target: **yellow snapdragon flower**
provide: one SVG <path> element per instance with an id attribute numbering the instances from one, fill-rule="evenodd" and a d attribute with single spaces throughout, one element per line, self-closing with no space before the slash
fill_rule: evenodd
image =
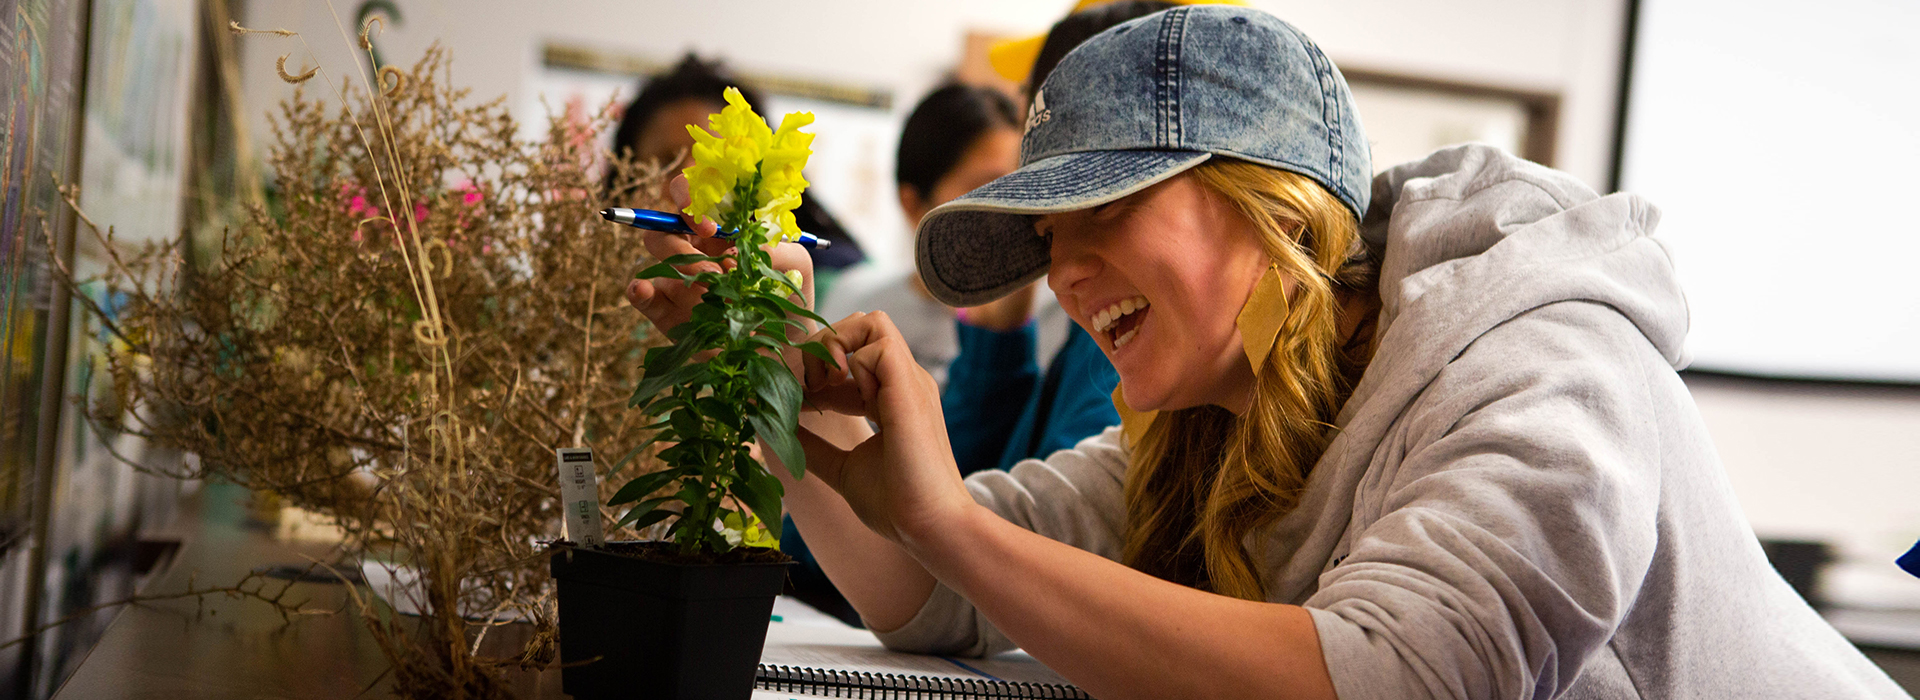
<path id="1" fill-rule="evenodd" d="M 734 87 L 723 93 L 728 106 L 708 119 L 711 132 L 693 125 L 687 127 L 695 142 L 691 150 L 694 163 L 683 171 L 690 186 L 692 201 L 684 211 L 687 215 L 721 221 L 742 206 L 768 230 L 770 242 L 796 240 L 800 232 L 792 214 L 808 184 L 801 173 L 808 158 L 813 135 L 798 130 L 814 121 L 812 113 L 786 114 L 778 131 L 771 130 Z M 761 176 L 749 202 L 735 202 L 735 194 L 742 184 L 751 183 L 756 174 Z"/>
<path id="2" fill-rule="evenodd" d="M 761 180 L 756 196 L 755 218 L 768 227 L 770 240 L 788 241 L 797 239 L 800 232 L 791 211 L 801 203 L 801 195 L 810 183 L 801 174 L 811 152 L 810 145 L 814 135 L 798 130 L 814 121 L 812 113 L 790 113 L 784 117 L 778 130 L 773 133 L 770 146 L 760 166 Z"/>

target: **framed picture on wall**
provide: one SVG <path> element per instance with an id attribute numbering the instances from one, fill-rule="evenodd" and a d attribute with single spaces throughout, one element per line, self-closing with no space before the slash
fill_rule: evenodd
<path id="1" fill-rule="evenodd" d="M 1345 66 L 1341 70 L 1348 82 L 1373 151 L 1372 158 L 1376 172 L 1423 156 L 1439 148 L 1469 142 L 1488 143 L 1547 166 L 1554 165 L 1560 99 L 1559 94 Z"/>

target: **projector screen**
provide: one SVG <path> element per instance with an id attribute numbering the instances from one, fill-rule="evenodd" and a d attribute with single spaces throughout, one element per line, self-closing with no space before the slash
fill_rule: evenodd
<path id="1" fill-rule="evenodd" d="M 1620 189 L 1643 195 L 1664 212 L 1658 231 L 1673 251 L 1691 308 L 1690 344 L 1696 369 L 1811 379 L 1920 382 L 1920 39 L 1920 3 L 1909 0 L 1828 0 L 1816 3 L 1769 0 L 1640 0 L 1619 168 Z"/>

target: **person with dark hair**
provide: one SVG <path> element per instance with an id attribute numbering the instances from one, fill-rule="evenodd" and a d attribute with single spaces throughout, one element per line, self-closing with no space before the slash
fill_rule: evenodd
<path id="1" fill-rule="evenodd" d="M 1020 119 L 1011 98 L 993 89 L 952 83 L 933 91 L 919 102 L 908 116 L 900 138 L 896 161 L 897 192 L 902 212 L 913 225 L 933 207 L 1017 168 Z M 822 310 L 829 318 L 856 311 L 884 311 L 898 320 L 917 361 L 944 386 L 948 367 L 959 352 L 952 308 L 934 301 L 913 270 L 874 284 L 861 293 L 828 300 Z"/>
<path id="2" fill-rule="evenodd" d="M 747 85 L 717 61 L 705 61 L 689 51 L 667 72 L 645 79 L 637 96 L 626 107 L 615 132 L 613 149 L 618 153 L 635 153 L 643 159 L 662 161 L 676 159 L 666 167 L 680 167 L 694 141 L 685 128 L 689 123 L 705 127 L 708 115 L 718 112 L 726 105 L 722 96 L 726 87 L 737 87 L 748 103 L 757 107 L 765 103 L 757 90 Z M 612 186 L 611 173 L 606 186 Z"/>
<path id="3" fill-rule="evenodd" d="M 689 51 L 671 70 L 646 80 L 637 96 L 627 107 L 615 131 L 613 148 L 617 154 L 633 154 L 642 159 L 666 163 L 669 168 L 681 167 L 693 142 L 686 125 L 706 125 L 708 115 L 719 112 L 725 105 L 722 94 L 727 87 L 736 87 L 757 112 L 764 103 L 760 94 L 716 61 L 704 61 Z M 814 197 L 807 197 L 794 213 L 801 229 L 832 242 L 829 248 L 812 252 L 813 265 L 824 273 L 816 277 L 816 295 L 824 296 L 834 273 L 866 259 L 857 242 Z M 610 172 L 603 187 L 612 205 L 621 205 L 625 193 L 613 191 L 613 176 Z"/>
<path id="4" fill-rule="evenodd" d="M 930 209 L 997 177 L 983 177 L 1003 165 L 1017 165 L 1017 148 L 1021 119 L 1012 100 L 996 89 L 952 83 L 935 90 L 920 101 L 905 121 L 896 155 L 896 181 L 901 208 L 915 224 Z"/>

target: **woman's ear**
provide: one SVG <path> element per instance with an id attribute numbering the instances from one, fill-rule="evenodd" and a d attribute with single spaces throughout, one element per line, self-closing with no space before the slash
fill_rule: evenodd
<path id="1" fill-rule="evenodd" d="M 912 226 L 916 228 L 923 217 L 933 208 L 928 206 L 927 199 L 913 185 L 902 183 L 897 186 L 897 194 L 900 206 Z"/>

